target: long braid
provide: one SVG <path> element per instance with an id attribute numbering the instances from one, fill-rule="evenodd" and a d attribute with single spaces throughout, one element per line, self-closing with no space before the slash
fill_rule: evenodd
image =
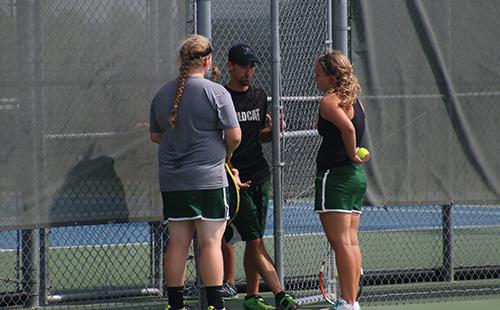
<path id="1" fill-rule="evenodd" d="M 168 121 L 168 123 L 170 127 L 174 127 L 176 122 L 179 105 L 182 98 L 184 92 L 185 84 L 188 74 L 189 69 L 189 65 L 187 62 L 183 62 L 183 63 L 180 68 L 180 73 L 179 80 L 177 86 L 175 98 L 172 110 L 169 114 Z"/>
<path id="2" fill-rule="evenodd" d="M 177 119 L 177 115 L 184 91 L 185 86 L 188 75 L 191 68 L 194 68 L 203 64 L 202 58 L 212 53 L 212 49 L 208 39 L 199 35 L 190 35 L 182 44 L 179 52 L 181 62 L 180 73 L 173 106 L 168 118 L 168 124 L 171 128 L 175 126 Z"/>

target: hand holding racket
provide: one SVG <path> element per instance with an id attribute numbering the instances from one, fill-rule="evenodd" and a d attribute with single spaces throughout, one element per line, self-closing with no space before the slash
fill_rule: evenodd
<path id="1" fill-rule="evenodd" d="M 239 183 L 238 171 L 235 169 L 231 169 L 226 162 L 225 168 L 229 185 L 229 215 L 230 219 L 228 225 L 232 223 L 236 217 L 239 211 L 240 202 Z"/>

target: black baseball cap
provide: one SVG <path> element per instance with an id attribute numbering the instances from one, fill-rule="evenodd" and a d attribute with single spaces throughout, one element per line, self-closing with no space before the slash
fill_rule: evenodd
<path id="1" fill-rule="evenodd" d="M 246 65 L 250 63 L 260 63 L 252 48 L 249 45 L 240 43 L 235 45 L 231 47 L 228 54 L 228 58 L 230 62 L 235 63 L 242 65 Z"/>

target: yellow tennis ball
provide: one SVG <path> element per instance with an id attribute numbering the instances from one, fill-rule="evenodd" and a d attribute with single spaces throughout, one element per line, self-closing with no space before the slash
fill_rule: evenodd
<path id="1" fill-rule="evenodd" d="M 358 155 L 360 159 L 364 159 L 369 153 L 369 152 L 366 148 L 362 147 L 359 147 L 357 151 L 357 155 Z"/>

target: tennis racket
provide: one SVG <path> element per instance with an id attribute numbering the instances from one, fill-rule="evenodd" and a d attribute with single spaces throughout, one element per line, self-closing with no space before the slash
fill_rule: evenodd
<path id="1" fill-rule="evenodd" d="M 340 296 L 340 280 L 338 275 L 338 271 L 336 266 L 335 253 L 331 247 L 328 253 L 322 262 L 320 271 L 319 276 L 319 280 L 320 290 L 325 300 L 329 303 L 333 305 Z M 361 297 L 364 281 L 363 269 L 361 267 L 361 273 L 356 300 L 357 300 Z"/>
<path id="2" fill-rule="evenodd" d="M 319 277 L 320 290 L 325 300 L 329 303 L 333 305 L 336 301 L 340 294 L 340 283 L 338 275 L 338 271 L 336 265 L 335 254 L 332 248 L 328 253 L 322 262 Z"/>
<path id="3" fill-rule="evenodd" d="M 238 214 L 240 206 L 240 198 L 239 187 L 238 187 L 236 178 L 232 172 L 228 164 L 225 164 L 225 167 L 228 181 L 229 185 L 229 216 L 230 218 L 228 224 L 229 225 L 232 223 Z"/>
<path id="4" fill-rule="evenodd" d="M 356 300 L 360 300 L 358 299 L 362 296 L 364 284 L 364 277 L 363 268 L 361 268 L 360 272 L 360 276 L 358 290 L 356 298 Z"/>

